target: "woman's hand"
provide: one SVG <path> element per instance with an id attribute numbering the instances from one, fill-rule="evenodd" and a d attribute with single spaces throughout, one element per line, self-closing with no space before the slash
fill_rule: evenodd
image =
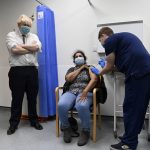
<path id="1" fill-rule="evenodd" d="M 89 67 L 85 64 L 80 67 L 81 70 L 85 69 L 89 69 Z"/>
<path id="2" fill-rule="evenodd" d="M 87 94 L 88 92 L 84 90 L 83 91 L 80 97 L 80 98 L 79 102 L 81 99 L 81 101 L 85 101 L 87 98 Z"/>

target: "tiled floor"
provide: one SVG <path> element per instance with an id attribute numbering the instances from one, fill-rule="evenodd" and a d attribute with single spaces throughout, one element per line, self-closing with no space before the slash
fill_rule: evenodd
<path id="1" fill-rule="evenodd" d="M 40 131 L 36 130 L 30 126 L 28 121 L 21 121 L 18 129 L 15 134 L 8 136 L 6 133 L 7 129 L 9 125 L 8 122 L 10 113 L 8 108 L 1 108 L 0 106 L 0 150 L 82 150 L 91 150 L 89 149 L 98 150 L 109 150 L 109 145 L 117 142 L 113 135 L 113 119 L 110 117 L 104 117 L 102 120 L 102 126 L 101 130 L 97 129 L 97 141 L 95 144 L 90 140 L 88 144 L 85 146 L 81 147 L 77 146 L 77 138 L 74 138 L 70 144 L 68 144 L 64 143 L 62 137 L 62 133 L 58 139 L 55 134 L 55 120 L 47 122 L 48 123 L 42 123 L 44 129 Z M 147 141 L 147 131 L 143 129 L 139 137 L 139 143 L 138 150 L 149 150 L 150 148 L 150 142 Z M 123 129 L 123 126 L 122 119 L 119 119 L 118 124 L 118 133 L 122 133 Z"/>

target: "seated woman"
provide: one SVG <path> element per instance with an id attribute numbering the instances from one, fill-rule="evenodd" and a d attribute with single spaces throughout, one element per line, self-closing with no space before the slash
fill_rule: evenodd
<path id="1" fill-rule="evenodd" d="M 65 78 L 67 82 L 70 82 L 69 90 L 62 95 L 59 100 L 58 107 L 58 109 L 59 117 L 63 127 L 64 134 L 63 138 L 66 143 L 70 143 L 71 141 L 71 128 L 68 119 L 68 112 L 74 105 L 79 115 L 79 117 L 81 121 L 82 129 L 78 142 L 78 146 L 82 146 L 86 144 L 87 143 L 90 136 L 90 107 L 92 103 L 92 90 L 96 84 L 97 80 L 98 80 L 97 76 L 93 73 L 91 71 L 87 65 L 86 62 L 86 57 L 83 51 L 79 50 L 73 54 L 73 62 L 75 63 L 75 67 L 70 68 L 67 72 Z"/>

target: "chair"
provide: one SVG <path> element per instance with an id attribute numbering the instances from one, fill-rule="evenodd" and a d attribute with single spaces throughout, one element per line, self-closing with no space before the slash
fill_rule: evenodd
<path id="1" fill-rule="evenodd" d="M 92 121 L 92 140 L 95 144 L 96 142 L 96 134 L 97 120 L 97 116 L 99 121 L 100 119 L 98 126 L 100 129 L 101 125 L 101 119 L 100 110 L 100 106 L 99 102 L 97 105 L 96 100 L 96 93 L 99 89 L 98 88 L 94 88 L 93 91 L 93 106 L 92 111 L 91 113 L 93 117 L 91 118 L 93 118 Z M 55 91 L 56 97 L 56 136 L 59 137 L 60 132 L 59 123 L 58 108 L 58 104 L 60 92 L 61 89 L 62 91 L 63 87 L 56 87 Z M 77 113 L 77 111 L 75 111 L 71 110 L 71 114 Z"/>

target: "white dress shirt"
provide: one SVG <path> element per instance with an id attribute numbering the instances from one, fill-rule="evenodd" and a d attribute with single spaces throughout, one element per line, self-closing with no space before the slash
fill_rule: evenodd
<path id="1" fill-rule="evenodd" d="M 23 54 L 16 54 L 12 53 L 12 48 L 15 46 L 19 44 L 23 44 L 23 39 L 21 34 L 19 30 L 17 31 L 9 32 L 7 35 L 6 39 L 6 43 L 9 53 L 9 62 L 10 66 L 38 66 L 37 58 L 37 54 L 38 52 L 31 53 L 25 54 L 21 55 Z M 38 37 L 37 35 L 32 33 L 28 33 L 25 38 L 25 44 L 29 45 L 32 44 L 33 41 L 37 41 L 35 42 L 37 43 L 39 47 L 39 52 L 41 49 L 41 42 L 40 42 Z"/>

